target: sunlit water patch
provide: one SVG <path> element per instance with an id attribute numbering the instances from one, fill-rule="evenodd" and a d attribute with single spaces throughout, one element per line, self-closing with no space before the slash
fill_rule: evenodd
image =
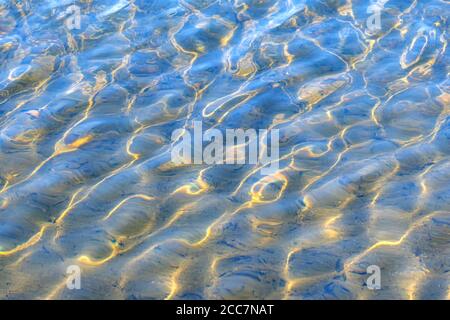
<path id="1" fill-rule="evenodd" d="M 450 299 L 450 93 L 448 41 L 450 5 L 448 1 L 398 0 L 372 2 L 359 0 L 270 0 L 60 1 L 0 0 L 0 297 L 4 299 L 34 298 L 49 299 L 270 299 Z M 201 121 L 205 128 L 279 129 L 280 136 L 278 171 L 262 176 L 260 164 L 176 164 L 171 161 L 172 132 L 192 128 L 194 121 Z M 66 286 L 71 266 L 78 266 L 81 273 L 81 288 Z M 371 288 L 368 281 L 374 266 L 380 269 L 381 288 Z"/>

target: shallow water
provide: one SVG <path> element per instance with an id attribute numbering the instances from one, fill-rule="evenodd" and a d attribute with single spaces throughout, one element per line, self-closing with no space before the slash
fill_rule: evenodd
<path id="1" fill-rule="evenodd" d="M 450 5 L 448 1 L 387 1 L 381 13 L 380 30 L 374 31 L 367 26 L 369 1 L 342 0 L 216 1 L 201 0 L 129 1 L 23 1 L 0 0 L 0 297 L 4 299 L 36 298 L 61 299 L 203 299 L 207 298 L 342 299 L 450 299 L 450 96 L 448 38 Z M 259 165 L 176 165 L 170 161 L 171 133 L 178 128 L 191 128 L 193 121 L 202 121 L 205 128 L 280 129 L 280 170 L 270 176 L 261 175 Z M 68 266 L 81 267 L 81 290 L 69 290 L 66 285 Z M 366 284 L 370 264 L 381 268 L 381 290 L 369 290 Z M 74 3 L 81 10 L 80 28 L 70 25 L 68 9 Z"/>

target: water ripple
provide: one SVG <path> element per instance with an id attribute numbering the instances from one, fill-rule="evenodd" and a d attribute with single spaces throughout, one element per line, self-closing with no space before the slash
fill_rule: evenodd
<path id="1" fill-rule="evenodd" d="M 370 2 L 357 0 L 269 0 L 63 1 L 4 0 L 0 2 L 0 273 L 0 297 L 4 299 L 32 298 L 65 299 L 208 299 L 450 299 L 450 238 L 450 100 L 448 39 L 450 6 L 446 0 L 384 0 L 377 32 L 369 28 Z M 173 130 L 192 127 L 194 121 L 202 121 L 205 128 L 280 129 L 280 168 L 274 175 L 263 176 L 259 165 L 177 165 L 169 158 Z M 82 272 L 82 289 L 70 291 L 66 286 L 67 266 L 80 265 Z M 381 267 L 381 290 L 369 290 L 365 284 L 369 265 Z M 80 12 L 79 28 L 70 28 L 71 4 Z"/>

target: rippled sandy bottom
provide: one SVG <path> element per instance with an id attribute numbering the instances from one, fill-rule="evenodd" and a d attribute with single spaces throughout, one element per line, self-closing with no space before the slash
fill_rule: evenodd
<path id="1" fill-rule="evenodd" d="M 311 0 L 297 1 L 206 0 L 162 1 L 80 1 L 81 30 L 69 30 L 58 17 L 73 1 L 0 1 L 0 10 L 0 297 L 4 299 L 36 298 L 63 299 L 199 299 L 203 298 L 348 299 L 450 299 L 450 96 L 448 38 L 449 1 L 388 1 L 381 16 L 382 30 L 374 35 L 366 27 L 368 1 Z M 171 133 L 178 128 L 189 128 L 195 119 L 203 121 L 204 128 L 280 129 L 280 171 L 264 177 L 254 165 L 174 165 L 170 160 Z M 70 290 L 66 286 L 66 268 L 78 264 L 82 271 L 81 290 Z M 369 264 L 381 267 L 381 290 L 368 290 L 365 283 Z"/>

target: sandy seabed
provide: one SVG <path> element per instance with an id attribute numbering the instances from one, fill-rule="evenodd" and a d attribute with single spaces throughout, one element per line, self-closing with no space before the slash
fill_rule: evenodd
<path id="1" fill-rule="evenodd" d="M 379 30 L 368 29 L 369 1 L 267 0 L 63 1 L 0 1 L 0 299 L 448 299 L 450 295 L 450 95 L 448 42 L 450 5 L 447 1 L 398 0 L 385 2 L 381 12 Z M 170 157 L 172 131 L 191 128 L 194 121 L 202 121 L 204 128 L 278 129 L 280 133 L 280 169 L 271 175 L 261 175 L 259 165 L 175 165 Z M 67 268 L 75 265 L 81 269 L 81 289 L 71 291 L 67 286 Z M 375 265 L 381 269 L 381 290 L 367 289 L 368 267 Z M 80 8 L 79 29 L 73 12 L 66 12 L 71 4 Z"/>

